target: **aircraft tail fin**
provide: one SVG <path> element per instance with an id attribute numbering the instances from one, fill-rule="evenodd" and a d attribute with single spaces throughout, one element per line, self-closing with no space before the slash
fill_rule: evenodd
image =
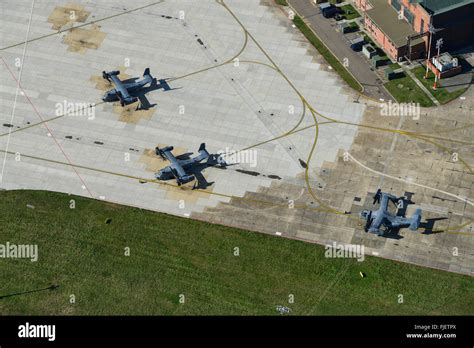
<path id="1" fill-rule="evenodd" d="M 199 154 L 195 159 L 197 161 L 201 161 L 207 158 L 209 158 L 209 154 L 205 147 L 206 147 L 205 143 L 201 143 L 201 144 L 198 150 Z"/>
<path id="2" fill-rule="evenodd" d="M 417 230 L 419 226 L 421 221 L 421 217 L 422 211 L 419 207 L 412 216 L 410 220 L 411 220 L 411 222 L 409 228 L 410 230 L 415 231 Z"/>
<path id="3" fill-rule="evenodd" d="M 150 68 L 146 68 L 143 74 L 143 78 L 142 83 L 143 85 L 150 84 L 148 83 L 152 84 L 156 83 L 156 79 L 152 76 L 150 72 Z"/>
<path id="4" fill-rule="evenodd" d="M 150 68 L 146 68 L 144 72 L 143 77 L 145 77 L 150 76 L 151 78 Z"/>

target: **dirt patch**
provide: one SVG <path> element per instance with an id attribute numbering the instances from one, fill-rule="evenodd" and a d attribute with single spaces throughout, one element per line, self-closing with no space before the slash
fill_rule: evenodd
<path id="1" fill-rule="evenodd" d="M 84 10 L 84 7 L 78 4 L 67 4 L 65 7 L 57 6 L 48 18 L 48 22 L 53 24 L 51 29 L 57 30 L 61 30 L 65 26 L 69 25 L 70 26 L 77 22 L 84 23 L 90 14 L 90 12 Z"/>
<path id="2" fill-rule="evenodd" d="M 163 159 L 159 156 L 155 154 L 155 149 L 145 149 L 142 155 L 139 160 L 139 162 L 144 163 L 146 166 L 145 170 L 149 171 L 156 172 L 165 167 L 169 165 L 169 162 Z M 188 152 L 186 149 L 178 147 L 174 147 L 173 154 L 177 157 L 184 154 Z M 161 148 L 165 147 L 170 145 L 168 144 L 158 144 L 157 146 Z"/>
<path id="3" fill-rule="evenodd" d="M 211 186 L 205 189 L 193 190 L 195 184 L 195 180 L 179 187 L 174 180 L 160 182 L 160 188 L 167 190 L 166 197 L 167 199 L 179 201 L 182 200 L 188 203 L 195 203 L 200 198 L 209 198 L 209 194 L 213 192 L 213 187 Z M 145 149 L 138 162 L 145 163 L 145 170 L 153 172 L 157 172 L 170 164 L 169 162 L 156 155 L 154 149 Z M 175 147 L 172 153 L 177 157 L 188 152 L 185 148 Z M 157 146 L 161 148 L 170 145 L 168 144 L 158 144 Z M 206 180 L 208 176 L 202 173 Z"/>
<path id="4" fill-rule="evenodd" d="M 196 203 L 199 198 L 204 198 L 209 199 L 210 195 L 213 191 L 212 186 L 210 188 L 195 190 L 193 190 L 194 181 L 181 186 L 173 186 L 169 185 L 163 186 L 168 191 L 166 195 L 166 199 L 171 200 L 178 201 L 182 200 L 188 204 Z"/>
<path id="5" fill-rule="evenodd" d="M 122 107 L 119 102 L 113 103 L 113 111 L 119 115 L 119 121 L 131 124 L 137 124 L 141 119 L 150 120 L 153 115 L 155 111 L 155 108 L 149 108 L 148 110 L 140 109 L 138 100 L 136 103 L 130 104 Z M 103 79 L 102 75 L 95 75 L 89 79 L 95 84 L 95 88 L 101 91 L 107 91 L 113 89 L 114 85 Z M 131 78 L 131 76 L 125 73 L 126 68 L 122 66 L 123 67 L 117 67 L 112 70 L 117 70 L 121 72 L 118 76 L 121 81 L 125 81 Z"/>
<path id="6" fill-rule="evenodd" d="M 100 90 L 103 91 L 107 91 L 115 87 L 110 83 L 102 77 L 102 74 L 99 75 L 93 76 L 89 79 L 94 83 L 95 83 L 95 88 Z M 120 71 L 120 74 L 118 75 L 119 79 L 123 81 L 129 79 L 131 76 L 123 72 L 127 69 L 125 67 L 121 66 L 122 67 L 117 67 L 112 70 L 116 70 Z"/>
<path id="7" fill-rule="evenodd" d="M 143 119 L 150 120 L 156 109 L 152 108 L 147 110 L 139 109 L 139 102 L 127 105 L 123 107 L 118 102 L 114 104 L 114 112 L 120 115 L 119 121 L 131 124 L 135 124 L 139 123 L 139 121 Z"/>
<path id="8" fill-rule="evenodd" d="M 73 28 L 69 30 L 67 35 L 64 37 L 63 42 L 69 46 L 67 51 L 75 52 L 83 54 L 89 49 L 97 49 L 102 43 L 105 38 L 106 34 L 100 31 L 101 26 L 94 24 L 89 29 L 81 28 Z"/>

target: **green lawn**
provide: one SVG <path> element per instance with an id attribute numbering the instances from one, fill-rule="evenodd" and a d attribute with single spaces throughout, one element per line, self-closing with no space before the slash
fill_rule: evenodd
<path id="1" fill-rule="evenodd" d="M 432 101 L 425 93 L 415 82 L 412 78 L 404 74 L 403 77 L 397 78 L 388 82 L 384 84 L 385 87 L 399 103 L 419 103 L 423 107 L 427 107 L 434 106 L 434 103 Z"/>
<path id="2" fill-rule="evenodd" d="M 355 22 L 350 22 L 349 25 L 352 29 L 353 27 L 353 31 L 358 31 L 360 29 L 358 24 Z"/>
<path id="3" fill-rule="evenodd" d="M 356 11 L 352 5 L 348 4 L 341 7 L 344 13 L 343 14 L 343 18 L 347 19 L 348 20 L 354 19 L 360 17 L 360 14 Z"/>
<path id="4" fill-rule="evenodd" d="M 50 283 L 59 285 L 58 289 L 0 298 L 0 313 L 4 315 L 13 314 L 63 314 L 68 315 L 145 314 L 181 315 L 186 314 L 255 314 L 270 315 L 277 314 L 275 307 L 281 305 L 288 306 L 293 314 L 349 315 L 430 314 L 473 314 L 474 302 L 474 281 L 471 277 L 429 269 L 378 258 L 368 257 L 362 263 L 352 259 L 325 259 L 322 246 L 190 220 L 63 194 L 39 191 L 2 191 L 0 195 L 0 243 L 37 244 L 39 248 L 38 262 L 21 259 L 0 259 L 0 296 L 47 287 Z M 398 294 L 404 295 L 404 304 L 398 304 Z M 75 209 L 70 209 L 70 199 L 75 199 Z M 294 295 L 294 303 L 288 304 L 289 294 Z M 72 293 L 75 297 L 75 304 L 68 302 Z M 125 256 L 125 247 L 130 247 L 130 256 Z M 239 247 L 239 256 L 234 255 L 234 247 Z M 358 272 L 363 272 L 368 276 L 362 279 Z M 180 294 L 184 295 L 184 303 L 179 302 Z M 104 222 L 107 218 L 111 219 L 110 225 Z"/>
<path id="5" fill-rule="evenodd" d="M 278 5 L 287 6 L 288 6 L 288 4 L 286 0 L 275 0 L 275 1 Z"/>
<path id="6" fill-rule="evenodd" d="M 426 70 L 426 67 L 421 66 L 414 69 L 413 68 L 413 72 L 417 78 L 431 93 L 442 105 L 452 100 L 457 98 L 465 92 L 469 87 L 464 88 L 460 88 L 459 90 L 453 92 L 449 92 L 444 88 L 438 88 L 435 90 L 433 90 L 434 79 L 435 79 L 434 75 L 430 70 L 427 79 L 424 78 Z"/>
<path id="7" fill-rule="evenodd" d="M 331 52 L 319 39 L 310 29 L 299 16 L 295 16 L 293 21 L 295 25 L 304 35 L 308 40 L 319 52 L 325 59 L 328 63 L 341 77 L 349 86 L 358 91 L 362 92 L 363 88 L 359 83 L 349 72 L 341 63 Z"/>

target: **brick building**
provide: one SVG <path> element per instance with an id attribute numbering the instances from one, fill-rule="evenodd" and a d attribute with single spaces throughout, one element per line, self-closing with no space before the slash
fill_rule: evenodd
<path id="1" fill-rule="evenodd" d="M 474 0 L 354 0 L 355 5 L 364 15 L 364 23 L 366 30 L 372 37 L 386 52 L 394 61 L 408 57 L 412 59 L 425 58 L 428 48 L 430 23 L 437 32 L 433 35 L 431 48 L 433 53 L 436 40 L 442 37 L 444 42 L 442 52 L 460 48 L 474 44 Z"/>

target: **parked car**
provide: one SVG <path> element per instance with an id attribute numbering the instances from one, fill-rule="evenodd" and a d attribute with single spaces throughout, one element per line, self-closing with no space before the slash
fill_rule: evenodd
<path id="1" fill-rule="evenodd" d="M 358 37 L 350 41 L 350 48 L 355 51 L 359 51 L 361 50 L 363 45 L 367 43 L 363 37 Z"/>
<path id="2" fill-rule="evenodd" d="M 329 18 L 333 17 L 337 12 L 338 14 L 338 8 L 330 3 L 324 3 L 319 5 L 320 10 L 322 14 L 325 18 Z"/>

